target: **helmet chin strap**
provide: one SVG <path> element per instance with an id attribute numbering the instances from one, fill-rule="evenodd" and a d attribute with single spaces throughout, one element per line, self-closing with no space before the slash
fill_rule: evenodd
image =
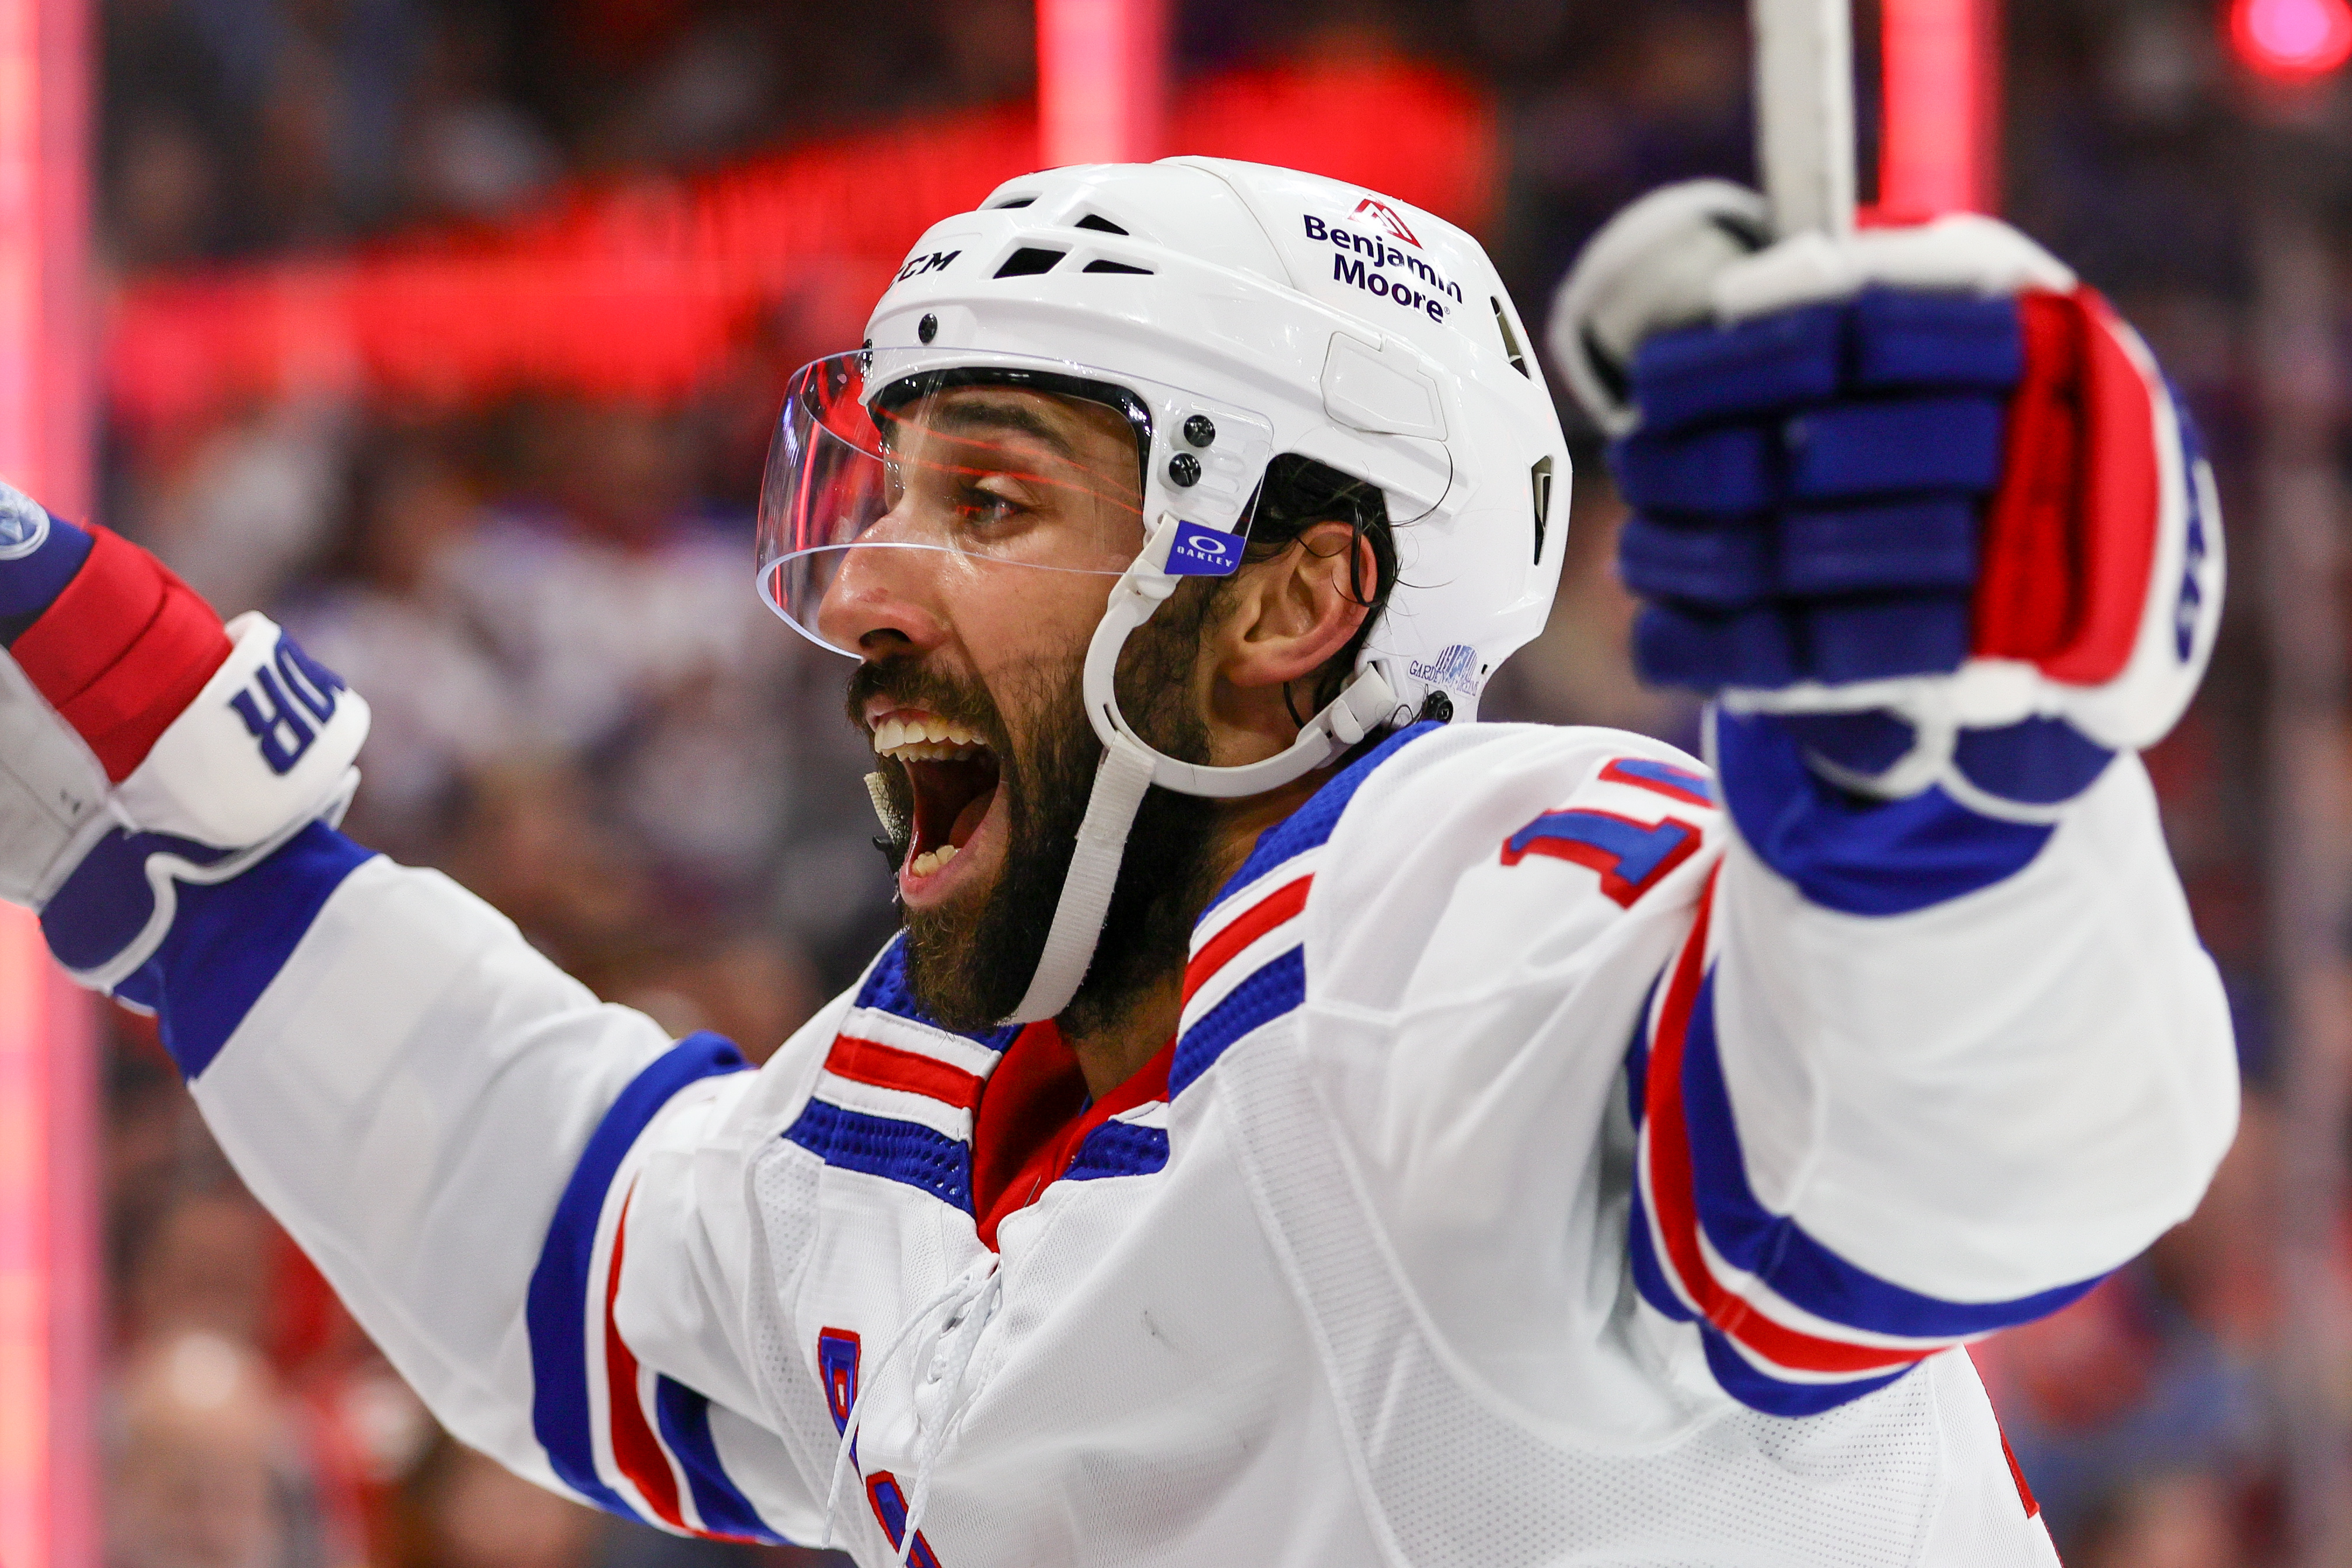
<path id="1" fill-rule="evenodd" d="M 1135 816 L 1149 787 L 1154 783 L 1181 793 L 1217 799 L 1244 798 L 1289 783 L 1352 747 L 1390 719 L 1396 699 L 1378 669 L 1368 665 L 1352 675 L 1338 697 L 1307 724 L 1288 749 L 1244 767 L 1216 767 L 1185 762 L 1159 752 L 1137 735 L 1119 710 L 1115 690 L 1115 669 L 1126 642 L 1172 594 L 1181 577 L 1166 570 L 1179 520 L 1164 514 L 1148 545 L 1120 578 L 1089 644 L 1082 681 L 1087 716 L 1105 748 L 1043 952 L 1025 994 L 1004 1023 L 1024 1023 L 1055 1017 L 1068 1006 L 1090 966 Z"/>

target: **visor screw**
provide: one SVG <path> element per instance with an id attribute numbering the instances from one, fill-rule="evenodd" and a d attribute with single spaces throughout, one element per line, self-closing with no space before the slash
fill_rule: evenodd
<path id="1" fill-rule="evenodd" d="M 1451 721 L 1454 716 L 1454 706 L 1450 698 L 1444 692 L 1431 692 L 1425 701 L 1419 716 L 1419 721 L 1444 724 Z"/>
<path id="2" fill-rule="evenodd" d="M 1189 487 L 1198 483 L 1202 476 L 1202 469 L 1199 459 L 1189 453 L 1179 453 L 1170 459 L 1168 474 L 1171 482 L 1181 487 Z"/>
<path id="3" fill-rule="evenodd" d="M 1206 448 L 1213 443 L 1217 434 L 1215 424 L 1207 415 L 1196 413 L 1186 420 L 1182 427 L 1183 438 L 1193 446 Z"/>
<path id="4" fill-rule="evenodd" d="M 933 342 L 939 331 L 939 323 L 936 315 L 928 313 L 920 319 L 918 329 L 918 336 L 921 343 L 927 346 Z"/>

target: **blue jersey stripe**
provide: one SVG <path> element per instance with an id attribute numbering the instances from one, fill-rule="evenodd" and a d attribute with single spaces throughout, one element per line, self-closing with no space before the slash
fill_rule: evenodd
<path id="1" fill-rule="evenodd" d="M 893 937 L 861 985 L 855 1007 L 881 1011 L 971 1040 L 988 1050 L 1003 1052 L 1018 1034 L 1022 1026 L 1009 1025 L 992 1030 L 966 1032 L 949 1030 L 924 1016 L 916 1004 L 906 982 L 906 945 L 903 932 Z"/>
<path id="2" fill-rule="evenodd" d="M 1298 1008 L 1304 1001 L 1305 980 L 1303 946 L 1291 948 L 1260 967 L 1181 1035 L 1170 1071 L 1169 1097 L 1171 1101 L 1198 1078 L 1236 1040 L 1261 1026 Z"/>
<path id="3" fill-rule="evenodd" d="M 1821 1318 L 1865 1331 L 1917 1339 L 1960 1339 L 2038 1319 L 2088 1293 L 2099 1278 L 2074 1282 L 2013 1301 L 1957 1303 L 1902 1288 L 1845 1260 L 1809 1234 L 1790 1217 L 1776 1214 L 1760 1204 L 1750 1185 L 1717 1050 L 1712 971 L 1701 984 L 1685 1046 L 1682 1091 L 1689 1128 L 1695 1200 L 1707 1239 L 1727 1263 L 1763 1281 L 1784 1300 Z"/>
<path id="4" fill-rule="evenodd" d="M 726 1470 L 717 1452 L 710 1427 L 709 1398 L 665 1375 L 656 1377 L 656 1413 L 661 1437 L 684 1470 L 705 1531 L 769 1544 L 793 1544 L 770 1529 Z"/>
<path id="5" fill-rule="evenodd" d="M 1693 1312 L 1674 1290 L 1657 1257 L 1651 1234 L 1647 1207 L 1637 1184 L 1629 1217 L 1628 1256 L 1637 1291 L 1648 1304 L 1673 1322 L 1696 1323 L 1711 1373 L 1720 1387 L 1745 1405 L 1766 1414 L 1786 1416 L 1815 1416 L 1882 1388 L 1911 1370 L 1907 1365 L 1885 1374 L 1828 1383 L 1800 1383 L 1771 1376 L 1747 1360 L 1718 1328 Z"/>
<path id="6" fill-rule="evenodd" d="M 919 1188 L 969 1214 L 971 1210 L 970 1146 L 919 1124 L 850 1110 L 813 1098 L 782 1137 L 820 1155 L 827 1165 L 887 1178 Z"/>
<path id="7" fill-rule="evenodd" d="M 1096 1129 L 1085 1138 L 1065 1174 L 1065 1179 L 1076 1181 L 1151 1174 L 1164 1168 L 1171 1150 L 1166 1130 L 1111 1120 Z"/>
<path id="8" fill-rule="evenodd" d="M 1764 1373 L 1747 1361 L 1721 1332 L 1702 1322 L 1700 1329 L 1707 1366 L 1720 1387 L 1745 1405 L 1764 1414 L 1790 1417 L 1819 1415 L 1874 1393 L 1909 1373 L 1917 1363 L 1886 1374 L 1855 1380 L 1822 1384 L 1786 1381 Z"/>
<path id="9" fill-rule="evenodd" d="M 1629 1260 L 1636 1287 L 1643 1298 L 1660 1312 L 1675 1322 L 1697 1322 L 1697 1316 L 1675 1290 L 1656 1253 L 1646 1202 L 1638 1180 L 1633 1186 L 1628 1226 Z"/>
<path id="10" fill-rule="evenodd" d="M 374 855 L 321 822 L 311 822 L 262 862 L 226 882 L 213 885 L 176 884 L 176 915 L 156 956 L 123 988 L 133 999 L 156 1007 L 163 1043 L 184 1075 L 193 1081 L 205 1071 L 284 966 L 331 895 L 352 872 Z M 131 870 L 142 895 L 148 892 L 142 863 Z"/>
<path id="11" fill-rule="evenodd" d="M 749 1066 L 731 1042 L 706 1031 L 683 1040 L 639 1072 L 612 1103 L 590 1138 L 558 1203 L 527 1292 L 525 1313 L 533 1378 L 532 1427 L 558 1476 L 581 1495 L 625 1517 L 641 1517 L 596 1472 L 592 1428 L 585 1325 L 591 1295 L 590 1270 L 597 1230 L 610 1186 L 626 1155 L 646 1125 L 680 1091 L 708 1077 L 743 1070 Z"/>

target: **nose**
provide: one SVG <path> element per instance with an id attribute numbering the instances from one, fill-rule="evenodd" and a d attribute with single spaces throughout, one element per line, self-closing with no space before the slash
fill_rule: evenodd
<path id="1" fill-rule="evenodd" d="M 947 624 L 936 607 L 940 604 L 945 551 L 925 547 L 866 541 L 842 549 L 840 563 L 820 602 L 817 618 L 818 633 L 831 645 L 871 657 L 929 652 L 947 641 Z"/>

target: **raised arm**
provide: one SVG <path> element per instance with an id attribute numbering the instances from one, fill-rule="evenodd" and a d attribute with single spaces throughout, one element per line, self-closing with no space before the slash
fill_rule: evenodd
<path id="1" fill-rule="evenodd" d="M 763 1408 L 740 1354 L 733 1297 L 702 1228 L 733 1211 L 696 1198 L 697 1160 L 752 1076 L 731 1045 L 709 1035 L 674 1043 L 643 1015 L 604 1005 L 533 950 L 510 923 L 443 876 L 393 865 L 335 831 L 367 726 L 366 705 L 263 616 L 227 625 L 148 553 L 101 529 L 75 528 L 0 486 L 0 894 L 39 910 L 51 948 L 79 979 L 159 1017 L 163 1037 L 226 1152 L 252 1189 L 319 1264 L 367 1330 L 454 1434 L 541 1482 L 652 1523 L 773 1539 L 772 1518 L 801 1521 L 806 1501 L 773 1475 L 736 1475 L 725 1452 Z M 666 1213 L 633 1239 L 625 1296 L 620 1227 L 629 1203 Z"/>
<path id="2" fill-rule="evenodd" d="M 2159 738 L 2189 700 L 2210 652 L 2221 591 L 2219 522 L 2194 436 L 2139 340 L 2047 254 L 1989 219 L 1761 246 L 1758 207 L 1728 186 L 1662 192 L 1599 241 L 1569 287 L 1556 345 L 1612 434 L 1616 473 L 1632 505 L 1622 570 L 1645 607 L 1636 653 L 1651 676 L 1710 694 L 1710 751 L 1736 835 L 1652 1001 L 1637 1061 L 1641 1124 L 1634 1267 L 1652 1305 L 1700 1326 L 1718 1382 L 1758 1408 L 1792 1415 L 1825 1409 L 1887 1382 L 1935 1350 L 2056 1310 L 2190 1211 L 2234 1130 L 2237 1079 L 2220 983 L 2191 927 L 2136 749 Z"/>

